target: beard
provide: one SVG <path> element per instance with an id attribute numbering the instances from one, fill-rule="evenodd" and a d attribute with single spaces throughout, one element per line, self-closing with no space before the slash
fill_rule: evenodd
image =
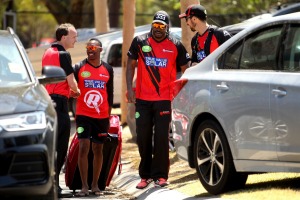
<path id="1" fill-rule="evenodd" d="M 190 23 L 190 29 L 193 33 L 194 32 L 196 31 L 195 26 L 196 28 L 196 24 L 192 21 Z"/>
<path id="2" fill-rule="evenodd" d="M 151 29 L 152 35 L 154 38 L 155 39 L 158 41 L 160 41 L 164 39 L 167 35 L 166 30 L 156 30 L 152 29 L 152 31 Z"/>

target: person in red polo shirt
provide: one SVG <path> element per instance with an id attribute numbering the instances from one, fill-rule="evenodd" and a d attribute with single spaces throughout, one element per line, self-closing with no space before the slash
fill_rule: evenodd
<path id="1" fill-rule="evenodd" d="M 198 32 L 194 36 L 191 41 L 192 53 L 192 64 L 196 64 L 200 62 L 212 52 L 232 36 L 226 31 L 221 30 L 217 27 L 213 25 L 209 25 L 206 20 L 207 20 L 207 14 L 206 9 L 202 6 L 198 4 L 190 5 L 186 10 L 186 12 L 179 15 L 179 19 L 185 19 L 187 24 L 193 32 Z"/>
<path id="2" fill-rule="evenodd" d="M 42 67 L 49 65 L 63 68 L 65 72 L 67 77 L 65 81 L 58 83 L 52 84 L 48 84 L 45 86 L 50 96 L 55 103 L 55 108 L 57 113 L 58 123 L 58 133 L 56 149 L 57 153 L 56 176 L 57 184 L 59 184 L 59 175 L 61 170 L 64 163 L 65 157 L 67 153 L 70 134 L 71 125 L 70 121 L 68 105 L 68 99 L 70 94 L 70 90 L 73 91 L 73 97 L 77 97 L 80 95 L 80 91 L 77 85 L 77 83 L 74 77 L 74 71 L 72 67 L 72 63 L 70 54 L 66 50 L 70 48 L 74 48 L 74 45 L 77 40 L 77 32 L 75 28 L 72 24 L 66 23 L 59 26 L 56 31 L 56 38 L 57 42 L 53 43 L 45 52 L 42 59 Z M 58 186 L 58 197 L 68 197 L 68 194 L 63 195 L 62 190 L 60 186 Z"/>
<path id="3" fill-rule="evenodd" d="M 145 188 L 154 180 L 155 185 L 163 187 L 168 185 L 169 161 L 169 130 L 171 118 L 171 102 L 173 90 L 173 83 L 176 79 L 176 75 L 177 71 L 184 72 L 189 65 L 190 58 L 185 48 L 180 41 L 173 38 L 169 35 L 169 15 L 164 11 L 158 11 L 154 16 L 151 31 L 147 33 L 134 38 L 127 54 L 128 56 L 126 76 L 127 87 L 128 103 L 135 103 L 136 107 L 136 111 L 135 115 L 136 121 L 136 128 L 138 149 L 141 158 L 139 166 L 139 173 L 141 180 L 135 188 L 141 189 Z M 133 85 L 133 79 L 137 65 L 136 87 L 134 92 Z"/>

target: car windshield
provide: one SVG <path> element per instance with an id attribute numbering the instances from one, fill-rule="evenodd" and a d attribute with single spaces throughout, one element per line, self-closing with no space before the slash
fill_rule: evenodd
<path id="1" fill-rule="evenodd" d="M 28 73 L 21 55 L 16 45 L 13 40 L 13 38 L 2 35 L 0 35 L 0 50 L 1 48 L 0 57 L 0 87 L 4 87 L 16 85 L 23 84 L 29 81 Z"/>

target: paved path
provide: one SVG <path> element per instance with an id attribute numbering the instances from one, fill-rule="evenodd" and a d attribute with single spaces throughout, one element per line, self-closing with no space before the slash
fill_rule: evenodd
<path id="1" fill-rule="evenodd" d="M 72 200 L 79 199 L 95 199 L 116 200 L 120 199 L 125 200 L 170 200 L 168 199 L 175 200 L 193 200 L 200 199 L 202 200 L 207 199 L 220 200 L 220 198 L 197 198 L 188 196 L 175 190 L 171 190 L 167 188 L 155 187 L 154 188 L 154 184 L 151 184 L 146 188 L 142 190 L 136 189 L 135 187 L 140 180 L 140 178 L 137 171 L 133 170 L 130 166 L 131 165 L 129 161 L 123 160 L 122 165 L 123 163 L 122 172 L 120 175 L 115 174 L 111 182 L 110 186 L 106 188 L 103 195 L 99 197 L 90 195 L 87 197 L 82 197 L 60 198 L 63 199 L 68 199 Z M 70 195 L 73 191 L 66 187 L 64 178 L 65 174 L 61 172 L 60 177 L 60 185 L 63 189 L 64 193 L 69 193 Z M 123 138 L 127 137 L 131 137 L 131 132 L 123 130 L 125 131 L 122 132 Z M 72 128 L 71 132 L 73 133 L 75 131 L 74 127 L 75 125 L 74 120 L 75 119 L 71 118 L 72 122 Z M 129 130 L 128 127 L 126 130 Z M 79 192 L 79 190 L 76 191 Z"/>

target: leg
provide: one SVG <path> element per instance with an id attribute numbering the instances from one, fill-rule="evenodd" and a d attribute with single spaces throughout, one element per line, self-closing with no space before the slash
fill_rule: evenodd
<path id="1" fill-rule="evenodd" d="M 58 121 L 58 132 L 56 149 L 57 153 L 56 174 L 56 180 L 59 186 L 59 175 L 63 165 L 65 161 L 65 157 L 67 153 L 69 140 L 70 136 L 70 127 L 71 129 L 70 119 L 68 113 L 67 109 L 66 111 L 67 104 L 66 100 L 64 100 L 60 98 L 54 98 L 53 100 L 55 101 L 56 105 L 55 109 L 56 109 Z"/>
<path id="2" fill-rule="evenodd" d="M 155 116 L 154 120 L 155 125 L 154 132 L 154 147 L 152 165 L 152 174 L 154 179 L 163 178 L 168 180 L 169 166 L 169 132 L 171 117 L 171 105 L 170 101 L 159 101 L 154 103 L 155 105 Z"/>
<path id="3" fill-rule="evenodd" d="M 103 159 L 103 144 L 94 143 L 93 141 L 92 146 L 94 156 L 93 163 L 93 178 L 91 186 L 91 189 L 94 194 L 98 196 L 101 194 L 100 190 L 98 186 L 98 182 L 102 167 Z"/>
<path id="4" fill-rule="evenodd" d="M 68 115 L 64 114 L 60 114 L 60 115 L 64 115 L 58 119 L 58 124 L 59 128 L 58 129 L 57 148 L 57 174 L 59 175 L 63 165 L 64 165 L 65 159 L 68 149 L 68 145 L 70 137 L 70 119 Z"/>
<path id="5" fill-rule="evenodd" d="M 151 109 L 152 103 L 148 101 L 139 100 L 139 98 L 136 102 L 136 122 L 137 142 L 140 156 L 141 160 L 139 166 L 139 174 L 142 179 L 147 179 L 151 178 L 152 153 L 152 146 L 153 124 L 153 116 L 152 107 Z"/>
<path id="6" fill-rule="evenodd" d="M 82 187 L 81 192 L 76 196 L 84 196 L 88 195 L 89 186 L 88 185 L 88 156 L 90 148 L 90 140 L 88 139 L 80 139 L 79 142 L 79 150 L 78 161 L 78 165 L 80 173 L 82 183 Z"/>

